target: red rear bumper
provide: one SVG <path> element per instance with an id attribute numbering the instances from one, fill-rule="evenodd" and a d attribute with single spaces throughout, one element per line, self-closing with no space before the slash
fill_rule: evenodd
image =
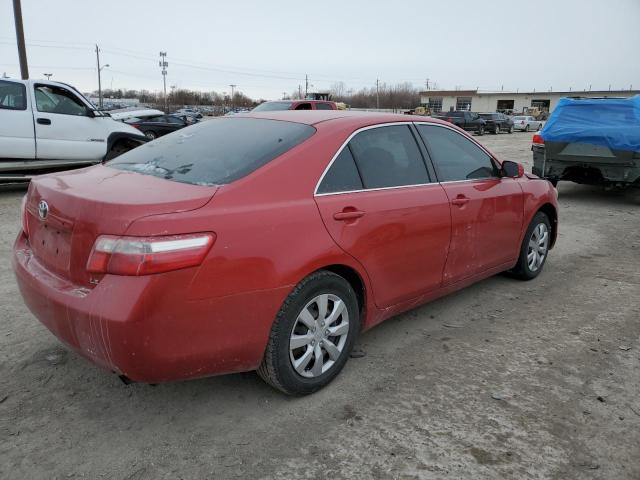
<path id="1" fill-rule="evenodd" d="M 152 383 L 243 371 L 253 370 L 260 364 L 273 320 L 290 289 L 286 287 L 201 300 L 186 300 L 195 269 L 188 269 L 162 274 L 137 277 L 107 275 L 92 289 L 78 287 L 46 270 L 33 255 L 25 236 L 20 234 L 14 246 L 13 265 L 20 291 L 28 308 L 59 339 L 86 358 L 106 369 L 124 375 L 133 380 Z"/>

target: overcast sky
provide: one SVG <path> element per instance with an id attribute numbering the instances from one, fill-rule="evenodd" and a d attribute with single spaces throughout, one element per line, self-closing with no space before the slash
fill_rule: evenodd
<path id="1" fill-rule="evenodd" d="M 162 84 L 157 53 L 167 51 L 168 85 L 209 91 L 230 92 L 229 83 L 239 84 L 239 90 L 252 97 L 274 99 L 299 88 L 308 72 L 312 91 L 324 91 L 339 80 L 354 90 L 375 85 L 376 78 L 388 83 L 409 82 L 423 88 L 427 78 L 441 88 L 478 88 L 486 90 L 541 90 L 596 89 L 640 87 L 640 0 L 443 0 L 373 0 L 277 1 L 239 0 L 223 2 L 199 0 L 182 1 L 148 0 L 21 0 L 31 78 L 44 78 L 42 73 L 53 73 L 52 79 L 71 83 L 83 91 L 97 90 L 95 43 L 101 45 L 101 63 L 111 65 L 103 71 L 103 87 L 161 90 Z M 0 0 L 0 71 L 19 78 L 19 70 L 11 0 Z"/>

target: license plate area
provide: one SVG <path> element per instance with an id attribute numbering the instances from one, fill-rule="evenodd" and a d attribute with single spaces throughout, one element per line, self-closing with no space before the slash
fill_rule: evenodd
<path id="1" fill-rule="evenodd" d="M 40 223 L 30 234 L 29 241 L 34 254 L 41 262 L 50 268 L 59 272 L 69 272 L 70 267 L 71 237 L 71 232 L 56 228 L 44 223 Z"/>

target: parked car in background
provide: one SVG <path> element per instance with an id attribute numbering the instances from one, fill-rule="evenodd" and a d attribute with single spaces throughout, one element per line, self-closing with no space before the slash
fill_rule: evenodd
<path id="1" fill-rule="evenodd" d="M 149 117 L 141 119 L 131 119 L 126 122 L 143 133 L 147 139 L 152 140 L 190 125 L 197 122 L 194 119 L 188 120 L 186 116 L 181 117 L 176 115 L 161 115 L 159 116 Z"/>
<path id="2" fill-rule="evenodd" d="M 531 131 L 539 131 L 545 123 L 541 120 L 537 120 L 532 116 L 515 116 L 512 117 L 514 129 L 516 130 L 528 132 Z"/>
<path id="3" fill-rule="evenodd" d="M 640 95 L 630 98 L 614 98 L 588 99 L 562 98 L 554 110 L 540 133 L 533 136 L 533 173 L 549 180 L 555 185 L 558 181 L 563 180 L 578 183 L 620 188 L 632 187 L 640 188 Z"/>
<path id="4" fill-rule="evenodd" d="M 513 133 L 514 127 L 514 123 L 512 119 L 503 113 L 494 112 L 496 113 L 479 113 L 480 117 L 486 121 L 486 126 L 485 128 L 495 134 L 499 134 L 501 130 L 508 133 Z"/>
<path id="5" fill-rule="evenodd" d="M 197 118 L 199 120 L 203 118 L 203 116 L 201 112 L 197 110 L 189 108 L 183 108 L 173 112 L 173 115 L 182 116 L 186 115 Z"/>
<path id="6" fill-rule="evenodd" d="M 288 101 L 282 100 L 284 101 L 271 101 L 265 102 L 257 106 L 252 110 L 253 112 L 287 110 L 337 110 L 337 104 L 331 101 L 303 100 Z"/>
<path id="7" fill-rule="evenodd" d="M 445 113 L 441 113 L 432 117 L 449 122 L 465 130 L 473 132 L 479 135 L 483 135 L 486 130 L 487 122 L 476 113 L 465 111 L 450 111 Z"/>
<path id="8" fill-rule="evenodd" d="M 358 334 L 392 316 L 506 270 L 526 281 L 540 275 L 557 235 L 557 191 L 546 181 L 525 174 L 522 165 L 499 160 L 471 137 L 448 124 L 426 117 L 325 111 L 321 112 L 275 112 L 216 118 L 190 127 L 188 140 L 174 134 L 151 142 L 110 162 L 78 172 L 42 176 L 33 181 L 23 204 L 22 228 L 14 246 L 13 263 L 20 292 L 34 315 L 65 343 L 95 363 L 130 380 L 152 383 L 258 369 L 260 376 L 277 389 L 290 394 L 309 394 L 329 383 L 345 365 Z"/>
<path id="9" fill-rule="evenodd" d="M 39 80 L 18 80 L 2 78 L 0 82 L 0 183 L 29 180 L 32 176 L 40 173 L 89 165 L 113 158 L 145 142 L 145 137 L 132 127 L 112 119 L 109 114 L 100 112 L 76 88 L 63 83 Z"/>

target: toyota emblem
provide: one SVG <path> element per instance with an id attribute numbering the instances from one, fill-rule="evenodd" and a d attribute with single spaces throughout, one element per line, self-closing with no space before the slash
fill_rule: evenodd
<path id="1" fill-rule="evenodd" d="M 49 206 L 47 202 L 43 200 L 41 200 L 38 205 L 38 214 L 40 218 L 40 219 L 44 220 L 48 215 L 49 211 Z"/>

